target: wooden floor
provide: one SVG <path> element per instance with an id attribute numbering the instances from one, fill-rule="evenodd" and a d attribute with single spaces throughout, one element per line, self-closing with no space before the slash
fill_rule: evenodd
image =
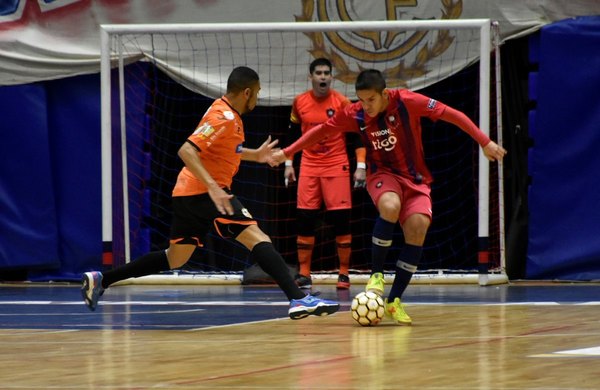
<path id="1" fill-rule="evenodd" d="M 343 305 L 341 312 L 331 316 L 294 321 L 287 319 L 287 307 L 282 295 L 276 288 L 229 286 L 121 286 L 107 290 L 96 313 L 89 312 L 80 301 L 78 286 L 0 285 L 0 389 L 141 389 L 162 388 L 185 389 L 395 389 L 443 390 L 448 389 L 600 389 L 600 285 L 561 284 L 551 285 L 512 284 L 499 286 L 410 286 L 405 295 L 407 310 L 415 322 L 411 328 L 387 323 L 368 328 L 357 326 L 348 313 L 350 298 L 364 286 L 353 286 L 352 291 L 338 292 L 331 286 L 317 286 L 326 298 L 339 299 Z"/>

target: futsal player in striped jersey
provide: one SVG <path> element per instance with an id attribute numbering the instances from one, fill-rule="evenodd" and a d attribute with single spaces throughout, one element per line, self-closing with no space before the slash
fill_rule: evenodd
<path id="1" fill-rule="evenodd" d="M 312 256 L 315 243 L 315 226 L 318 213 L 323 203 L 333 227 L 339 264 L 339 271 L 337 289 L 346 289 L 350 288 L 349 270 L 352 240 L 350 222 L 352 203 L 350 176 L 350 167 L 346 144 L 346 133 L 336 133 L 303 150 L 297 184 L 297 248 L 299 267 L 296 283 L 302 288 L 312 288 L 311 269 Z M 304 133 L 316 125 L 323 123 L 350 103 L 349 99 L 339 92 L 330 87 L 333 79 L 331 62 L 325 58 L 316 58 L 309 66 L 309 78 L 312 85 L 311 89 L 296 96 L 293 103 L 290 118 L 290 124 L 287 138 L 290 142 L 297 139 L 300 133 Z M 357 164 L 353 177 L 355 187 L 364 187 L 366 177 L 365 150 L 360 141 L 351 142 L 355 150 Z M 286 186 L 297 181 L 293 163 L 293 155 L 285 163 L 284 175 Z"/>
<path id="2" fill-rule="evenodd" d="M 431 183 L 433 179 L 425 163 L 421 134 L 421 118 L 446 121 L 458 127 L 472 137 L 482 148 L 484 155 L 491 161 L 501 160 L 506 155 L 506 150 L 494 142 L 473 123 L 465 114 L 442 103 L 418 93 L 403 89 L 387 89 L 385 79 L 380 71 L 372 69 L 360 72 L 355 83 L 356 93 L 359 101 L 348 105 L 323 124 L 318 125 L 302 135 L 296 142 L 282 150 L 273 150 L 273 159 L 277 163 L 283 163 L 289 156 L 316 143 L 324 137 L 341 132 L 352 131 L 360 134 L 367 149 L 367 189 L 379 212 L 374 226 L 372 240 L 372 274 L 365 289 L 383 295 L 386 289 L 383 274 L 385 260 L 392 242 L 393 231 L 397 222 L 401 224 L 405 241 L 396 263 L 394 280 L 385 302 L 387 315 L 400 325 L 409 325 L 413 322 L 401 303 L 401 298 L 419 264 L 426 235 L 432 219 Z"/>
<path id="3" fill-rule="evenodd" d="M 96 309 L 99 298 L 109 286 L 121 280 L 153 274 L 181 267 L 188 261 L 197 247 L 202 246 L 202 241 L 208 232 L 212 231 L 225 239 L 234 239 L 250 250 L 250 260 L 256 263 L 275 280 L 290 302 L 288 313 L 291 319 L 303 318 L 309 315 L 322 315 L 331 314 L 339 310 L 339 303 L 304 294 L 290 275 L 284 260 L 274 247 L 269 237 L 258 227 L 257 222 L 230 189 L 234 176 L 238 170 L 241 160 L 263 163 L 270 159 L 277 141 L 271 142 L 270 137 L 257 149 L 244 148 L 244 129 L 241 115 L 250 112 L 255 108 L 260 87 L 259 75 L 249 67 L 237 67 L 229 74 L 225 96 L 213 102 L 194 131 L 179 149 L 178 154 L 185 164 L 178 176 L 172 195 L 173 217 L 170 234 L 169 249 L 151 252 L 122 266 L 104 273 L 96 271 L 83 273 L 81 291 L 85 303 L 90 310 Z"/>

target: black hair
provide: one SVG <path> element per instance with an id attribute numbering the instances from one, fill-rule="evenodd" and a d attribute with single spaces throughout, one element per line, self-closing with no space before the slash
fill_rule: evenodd
<path id="1" fill-rule="evenodd" d="M 253 69 L 244 66 L 240 66 L 233 69 L 228 78 L 227 83 L 227 93 L 238 93 L 248 88 L 252 88 L 255 84 L 259 82 L 259 77 L 257 73 Z"/>
<path id="2" fill-rule="evenodd" d="M 355 91 L 366 90 L 374 90 L 379 93 L 383 92 L 386 87 L 385 79 L 380 71 L 375 69 L 368 69 L 360 72 L 356 80 L 355 85 Z"/>
<path id="3" fill-rule="evenodd" d="M 317 66 L 328 66 L 331 72 L 332 68 L 332 63 L 326 58 L 321 57 L 316 59 L 312 61 L 309 67 L 309 71 L 312 75 Z"/>

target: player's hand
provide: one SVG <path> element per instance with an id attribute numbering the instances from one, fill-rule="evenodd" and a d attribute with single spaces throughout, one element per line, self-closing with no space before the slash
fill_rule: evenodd
<path id="1" fill-rule="evenodd" d="M 256 150 L 256 162 L 263 163 L 267 163 L 271 166 L 271 158 L 273 151 L 275 147 L 279 141 L 275 140 L 271 142 L 271 136 L 269 135 L 265 142 L 258 148 Z"/>
<path id="2" fill-rule="evenodd" d="M 208 192 L 211 199 L 220 213 L 224 215 L 233 215 L 234 211 L 233 207 L 230 201 L 233 197 L 233 195 L 227 193 L 221 188 L 217 186 L 209 188 Z"/>
<path id="3" fill-rule="evenodd" d="M 365 188 L 366 186 L 366 169 L 362 168 L 358 168 L 355 170 L 354 177 L 354 188 Z"/>
<path id="4" fill-rule="evenodd" d="M 296 182 L 296 178 L 295 171 L 293 166 L 286 166 L 284 172 L 284 177 L 285 187 L 287 188 L 289 184 L 295 183 Z"/>
<path id="5" fill-rule="evenodd" d="M 503 159 L 503 158 L 507 153 L 507 151 L 502 147 L 495 143 L 496 142 L 491 141 L 490 143 L 483 148 L 483 152 L 487 159 L 491 161 L 498 161 Z"/>
<path id="6" fill-rule="evenodd" d="M 284 162 L 287 158 L 284 153 L 283 150 L 279 149 L 274 149 L 269 160 L 269 164 L 273 167 L 275 167 L 279 165 Z"/>

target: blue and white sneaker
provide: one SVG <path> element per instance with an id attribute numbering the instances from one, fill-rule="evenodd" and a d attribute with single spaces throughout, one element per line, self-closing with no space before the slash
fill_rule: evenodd
<path id="1" fill-rule="evenodd" d="M 88 308 L 93 312 L 96 308 L 98 303 L 99 297 L 105 292 L 101 284 L 103 277 L 102 273 L 97 271 L 83 273 L 82 282 L 81 292 L 84 302 Z"/>
<path id="2" fill-rule="evenodd" d="M 318 298 L 313 295 L 308 295 L 301 299 L 291 299 L 290 306 L 288 313 L 291 319 L 295 320 L 304 318 L 310 315 L 323 316 L 332 314 L 338 311 L 340 307 L 339 303 L 332 301 Z"/>

